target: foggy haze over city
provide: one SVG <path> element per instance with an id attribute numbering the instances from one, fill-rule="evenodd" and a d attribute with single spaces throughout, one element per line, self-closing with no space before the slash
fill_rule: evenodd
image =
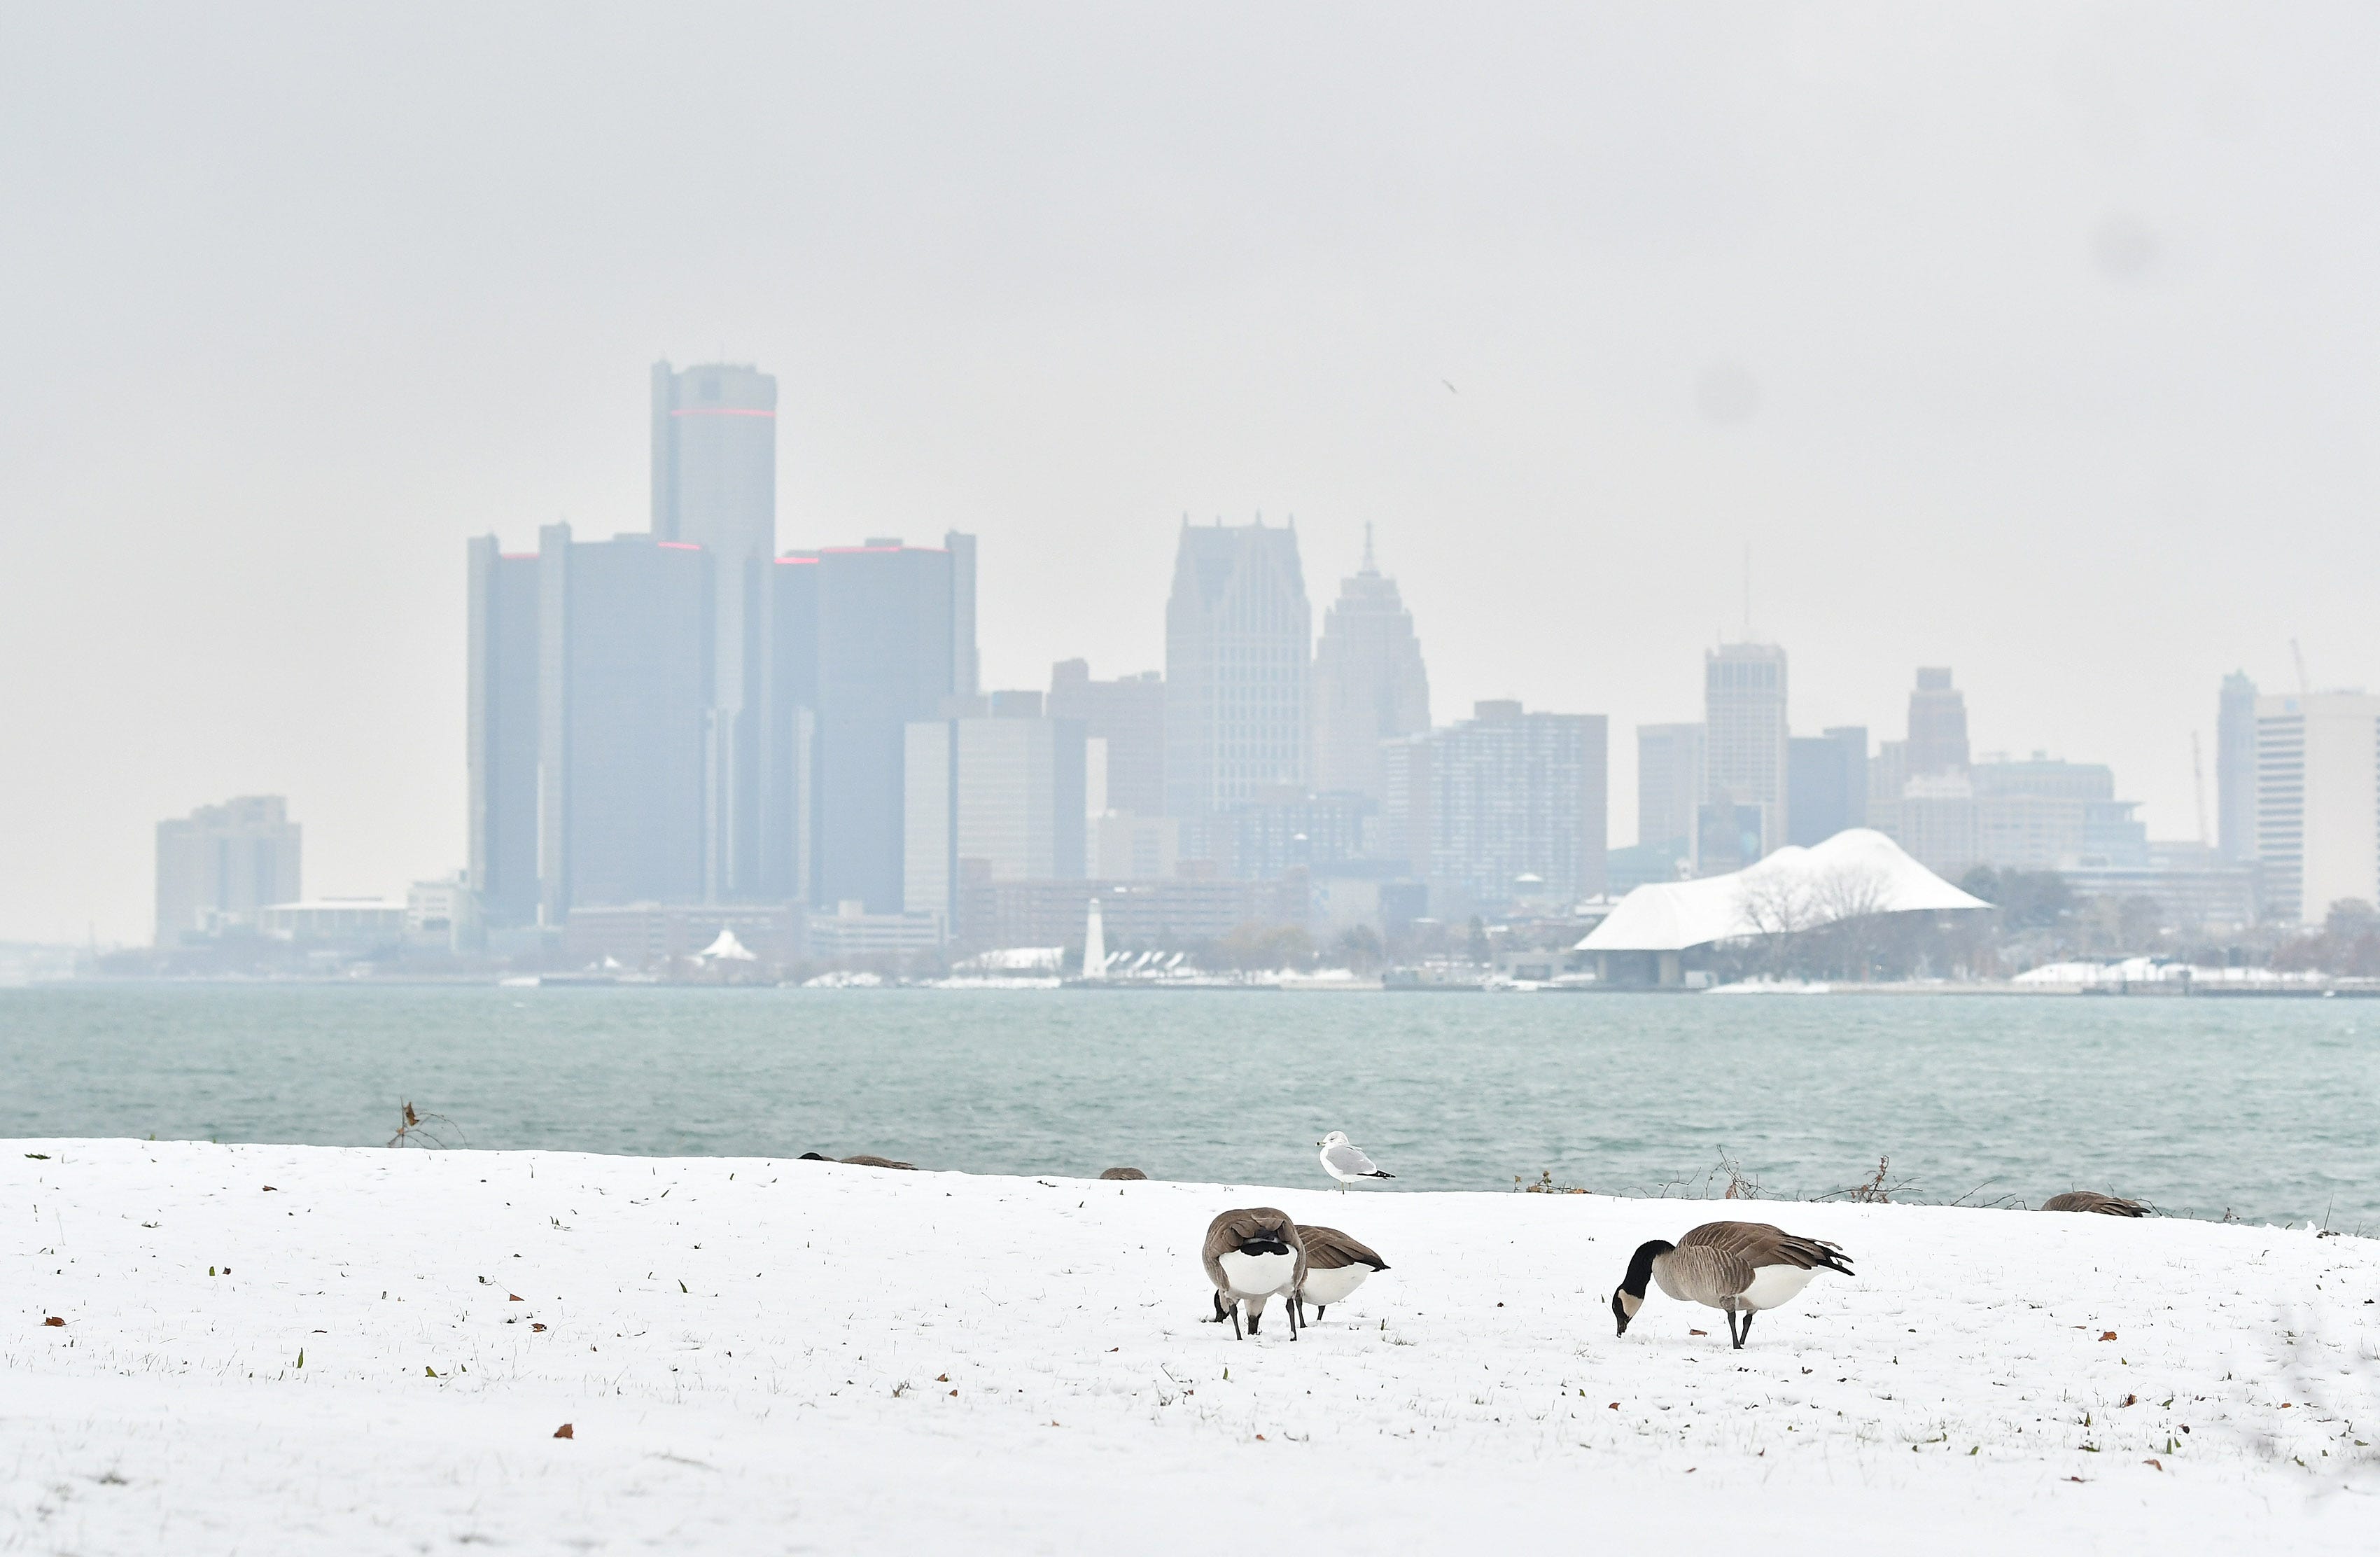
<path id="1" fill-rule="evenodd" d="M 1791 653 L 1793 729 L 1857 724 L 1898 740 L 1917 666 L 1953 668 L 1975 750 L 2108 763 L 2155 838 L 2196 837 L 2195 733 L 2213 804 L 2216 687 L 2232 670 L 2294 691 L 2293 639 L 2314 687 L 2378 687 L 2379 114 L 2366 85 L 2380 25 L 2368 11 L 2034 6 L 1925 12 L 1746 6 L 1477 17 L 1378 7 L 1162 17 L 1067 8 L 346 15 L 310 9 L 12 14 L 0 60 L 0 315 L 6 322 L 0 705 L 0 939 L 146 941 L 157 821 L 233 795 L 285 795 L 306 832 L 307 894 L 376 894 L 465 860 L 465 541 L 492 532 L 524 553 L 557 520 L 589 541 L 648 526 L 651 363 L 750 362 L 776 378 L 776 543 L 784 549 L 973 534 L 981 687 L 1038 688 L 1074 657 L 1103 679 L 1165 666 L 1164 611 L 1181 523 L 1295 523 L 1316 627 L 1372 536 L 1417 630 L 1438 724 L 1494 698 L 1609 718 L 1609 839 L 1635 837 L 1635 725 L 1701 719 L 1705 650 L 1749 629 Z"/>

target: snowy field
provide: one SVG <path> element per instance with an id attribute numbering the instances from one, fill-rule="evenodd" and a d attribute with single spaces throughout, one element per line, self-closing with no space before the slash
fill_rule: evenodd
<path id="1" fill-rule="evenodd" d="M 806 1162 L 329 1150 L 77 1140 L 7 1143 L 0 1244 L 0 1552 L 519 1551 L 1156 1552 L 1583 1551 L 1695 1539 L 1791 1551 L 2361 1551 L 2380 1537 L 2380 1242 L 2265 1228 L 1983 1210 L 1308 1190 L 897 1173 Z M 1821 1278 L 1731 1354 L 1722 1315 L 1655 1297 L 1623 1340 L 1606 1304 L 1633 1246 L 1732 1210 L 1843 1244 L 1860 1274 Z M 1246 1343 L 1211 1323 L 1198 1243 L 1214 1211 L 1267 1203 L 1354 1234 L 1392 1265 L 1295 1343 L 1275 1319 Z"/>

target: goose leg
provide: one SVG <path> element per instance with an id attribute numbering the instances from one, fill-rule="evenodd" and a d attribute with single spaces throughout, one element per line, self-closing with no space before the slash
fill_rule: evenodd
<path id="1" fill-rule="evenodd" d="M 1244 1338 L 1239 1318 L 1238 1305 L 1235 1301 L 1231 1307 L 1230 1310 L 1232 1322 L 1233 1329 L 1235 1341 Z"/>
<path id="2" fill-rule="evenodd" d="M 1742 1337 L 1738 1346 L 1748 1341 L 1751 1323 L 1755 1314 L 1755 1310 L 1746 1310 L 1743 1316 L 1742 1331 Z"/>
<path id="3" fill-rule="evenodd" d="M 1327 1312 L 1327 1305 L 1319 1305 L 1317 1309 L 1315 1315 L 1316 1320 L 1320 1320 Z"/>
<path id="4" fill-rule="evenodd" d="M 1290 1331 L 1292 1341 L 1298 1339 L 1302 1328 L 1301 1310 L 1303 1302 L 1293 1297 L 1288 1305 Z"/>

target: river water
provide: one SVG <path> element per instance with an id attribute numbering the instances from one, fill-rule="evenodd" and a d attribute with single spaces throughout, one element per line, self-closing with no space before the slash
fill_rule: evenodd
<path id="1" fill-rule="evenodd" d="M 1323 1186 L 1313 1143 L 1341 1127 L 1398 1175 L 1390 1188 L 1511 1188 L 1516 1176 L 1617 1192 L 1709 1193 L 1723 1152 L 1770 1196 L 1812 1196 L 1869 1178 L 1886 1155 L 1895 1199 L 2039 1199 L 2068 1187 L 2116 1188 L 2182 1215 L 2303 1222 L 2380 1233 L 2380 1002 L 1956 995 L 1766 996 L 484 988 L 294 985 L 66 985 L 0 991 L 0 1137 L 128 1136 L 377 1147 L 391 1137 L 402 1101 L 446 1117 L 469 1147 L 646 1154 L 884 1153 L 936 1169 L 1080 1174 L 1128 1163 L 1160 1177 Z"/>

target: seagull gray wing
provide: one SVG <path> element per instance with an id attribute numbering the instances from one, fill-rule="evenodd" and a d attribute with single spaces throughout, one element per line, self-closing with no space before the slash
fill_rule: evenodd
<path id="1" fill-rule="evenodd" d="M 1365 1152 L 1351 1144 L 1330 1147 L 1324 1154 L 1326 1162 L 1334 1170 L 1352 1176 L 1360 1176 L 1378 1172 L 1377 1165 Z"/>

